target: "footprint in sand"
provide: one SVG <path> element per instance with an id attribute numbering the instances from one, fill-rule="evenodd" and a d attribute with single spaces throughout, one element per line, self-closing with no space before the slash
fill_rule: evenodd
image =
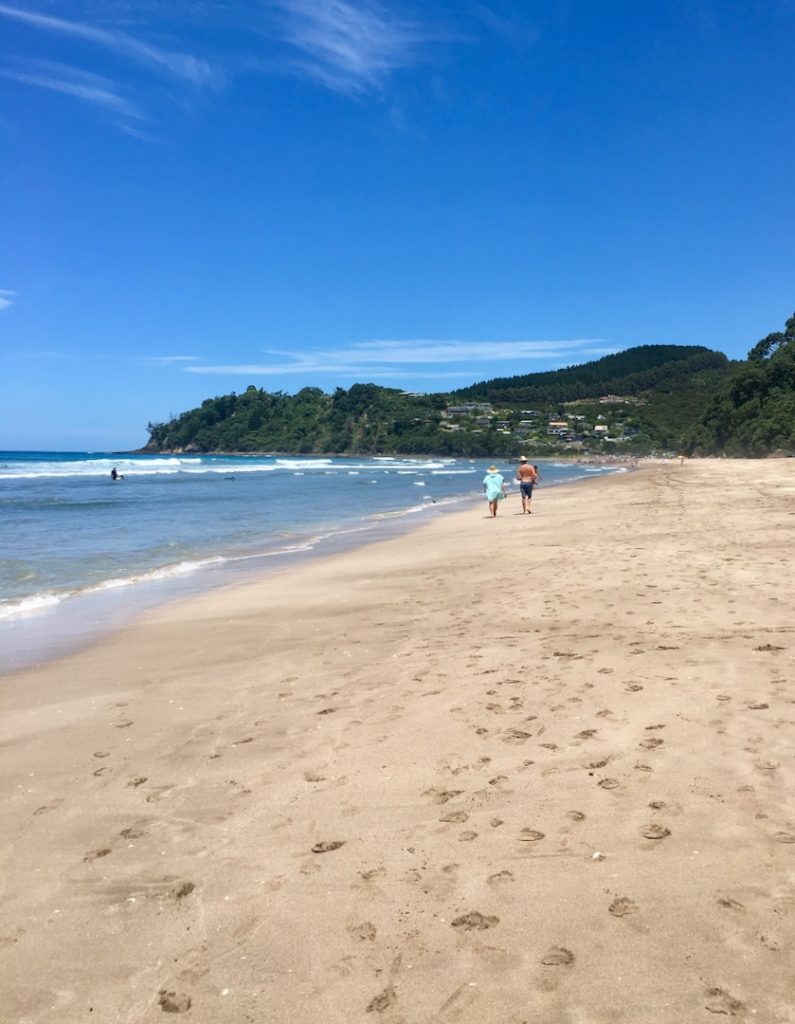
<path id="1" fill-rule="evenodd" d="M 104 857 L 108 855 L 112 852 L 110 848 L 103 848 L 87 853 L 83 858 L 83 862 L 90 862 Z"/>
<path id="2" fill-rule="evenodd" d="M 644 749 L 649 750 L 655 749 L 663 745 L 664 741 L 659 738 L 648 738 L 640 742 L 639 746 Z"/>
<path id="3" fill-rule="evenodd" d="M 469 830 L 462 833 L 459 837 L 459 841 L 464 842 L 474 841 L 478 837 L 478 833 L 474 831 Z"/>
<path id="4" fill-rule="evenodd" d="M 373 998 L 366 1008 L 366 1012 L 371 1013 L 375 1012 L 380 1013 L 385 1010 L 395 1002 L 397 998 L 394 986 L 390 985 Z"/>
<path id="5" fill-rule="evenodd" d="M 345 841 L 321 841 L 312 846 L 312 852 L 318 854 L 335 851 L 345 845 Z"/>
<path id="6" fill-rule="evenodd" d="M 358 941 L 374 941 L 376 937 L 376 928 L 369 920 L 358 924 L 350 925 L 347 929 L 350 936 Z"/>
<path id="7" fill-rule="evenodd" d="M 147 777 L 137 777 L 127 782 L 127 787 L 137 788 L 143 784 L 148 781 Z"/>
<path id="8" fill-rule="evenodd" d="M 552 946 L 544 955 L 541 960 L 541 964 L 549 966 L 569 966 L 574 963 L 575 959 L 574 955 L 568 948 L 557 946 Z"/>
<path id="9" fill-rule="evenodd" d="M 433 788 L 423 791 L 422 795 L 431 797 L 434 804 L 442 805 L 463 794 L 464 790 L 437 790 Z"/>
<path id="10" fill-rule="evenodd" d="M 744 905 L 738 901 L 728 897 L 721 897 L 716 901 L 719 906 L 727 909 L 740 910 L 745 910 Z"/>
<path id="11" fill-rule="evenodd" d="M 155 788 L 145 799 L 149 803 L 155 803 L 167 797 L 176 787 L 172 785 L 164 785 Z"/>
<path id="12" fill-rule="evenodd" d="M 615 917 L 622 917 L 637 913 L 638 908 L 634 901 L 626 897 L 618 897 L 610 905 L 608 909 L 609 913 Z"/>
<path id="13" fill-rule="evenodd" d="M 626 692 L 637 692 L 643 690 L 643 686 L 639 684 L 628 684 L 626 688 L 625 687 Z"/>
<path id="14" fill-rule="evenodd" d="M 670 830 L 662 826 L 655 824 L 651 824 L 641 830 L 641 835 L 647 839 L 656 840 L 665 838 L 671 835 Z"/>
<path id="15" fill-rule="evenodd" d="M 163 1011 L 169 1013 L 185 1013 L 191 1008 L 192 1000 L 189 995 L 174 992 L 161 989 L 158 994 L 158 1003 Z"/>
<path id="16" fill-rule="evenodd" d="M 503 735 L 503 741 L 513 743 L 521 743 L 530 738 L 531 738 L 531 733 L 516 728 L 512 728 L 505 731 Z"/>
<path id="17" fill-rule="evenodd" d="M 305 781 L 313 783 L 325 781 L 326 780 L 326 776 L 316 772 L 309 771 L 304 774 Z"/>
<path id="18" fill-rule="evenodd" d="M 620 786 L 620 782 L 616 778 L 607 778 L 601 779 L 598 783 L 599 787 L 606 790 L 610 790 L 618 788 Z"/>
<path id="19" fill-rule="evenodd" d="M 717 695 L 716 700 L 722 702 L 730 701 L 731 699 L 732 698 L 728 695 L 724 694 L 719 694 L 721 695 Z"/>
<path id="20" fill-rule="evenodd" d="M 653 810 L 660 810 L 665 809 L 666 805 L 664 801 L 651 801 L 648 805 L 649 808 Z"/>
<path id="21" fill-rule="evenodd" d="M 39 807 L 33 811 L 31 816 L 38 816 L 47 813 L 56 809 L 64 802 L 62 798 L 58 798 L 51 801 L 47 804 Z"/>
<path id="22" fill-rule="evenodd" d="M 493 927 L 499 923 L 499 918 L 495 916 L 490 916 L 484 915 L 478 912 L 471 912 L 456 918 L 451 922 L 451 926 L 462 931 L 485 930 Z"/>
<path id="23" fill-rule="evenodd" d="M 187 881 L 172 889 L 169 895 L 178 901 L 183 899 L 192 893 L 195 889 L 195 883 Z"/>
<path id="24" fill-rule="evenodd" d="M 463 823 L 467 821 L 469 817 L 469 813 L 465 811 L 451 811 L 441 817 L 439 820 L 446 823 Z"/>
<path id="25" fill-rule="evenodd" d="M 98 751 L 93 753 L 93 757 L 98 758 L 105 758 L 110 756 L 110 752 L 104 751 Z"/>
<path id="26" fill-rule="evenodd" d="M 386 876 L 386 870 L 382 865 L 381 867 L 366 870 L 358 873 L 364 882 L 371 882 Z"/>
<path id="27" fill-rule="evenodd" d="M 108 766 L 103 766 L 91 772 L 94 777 L 99 777 L 103 775 L 112 771 L 112 769 Z"/>
<path id="28" fill-rule="evenodd" d="M 132 840 L 140 838 L 148 834 L 144 829 L 133 827 L 128 827 L 120 831 L 120 836 L 127 839 L 132 839 Z"/>
<path id="29" fill-rule="evenodd" d="M 744 1004 L 732 996 L 722 988 L 715 987 L 707 990 L 706 997 L 705 1007 L 710 1013 L 734 1016 L 745 1009 Z"/>
<path id="30" fill-rule="evenodd" d="M 584 820 L 586 816 L 583 812 L 576 810 L 571 810 L 566 813 L 566 817 L 570 820 L 576 822 L 580 822 Z"/>
<path id="31" fill-rule="evenodd" d="M 761 710 L 768 709 L 769 705 L 763 702 L 755 702 L 747 705 L 749 710 Z"/>
<path id="32" fill-rule="evenodd" d="M 775 833 L 774 837 L 779 843 L 791 844 L 795 843 L 795 833 L 787 831 L 779 831 Z"/>
<path id="33" fill-rule="evenodd" d="M 492 885 L 498 885 L 509 882 L 513 882 L 515 879 L 513 874 L 508 870 L 502 870 L 491 875 L 487 879 L 487 884 Z"/>
<path id="34" fill-rule="evenodd" d="M 527 842 L 534 842 L 545 838 L 545 834 L 543 832 L 527 827 L 522 829 L 519 837 L 520 841 Z"/>

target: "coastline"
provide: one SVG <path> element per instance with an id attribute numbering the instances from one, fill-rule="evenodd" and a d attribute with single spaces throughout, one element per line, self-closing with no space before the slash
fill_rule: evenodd
<path id="1" fill-rule="evenodd" d="M 5 886 L 0 917 L 9 1019 L 32 1021 L 159 1021 L 164 1010 L 201 1022 L 264 1019 L 279 1005 L 291 1023 L 364 1020 L 498 1022 L 530 1020 L 671 1024 L 724 1014 L 776 1021 L 793 1019 L 787 967 L 795 938 L 791 876 L 795 821 L 787 730 L 793 711 L 787 684 L 793 665 L 792 461 L 643 463 L 639 471 L 541 490 L 530 517 L 516 516 L 516 494 L 488 521 L 484 506 L 436 517 L 411 532 L 159 608 L 83 652 L 2 677 L 2 816 Z"/>
<path id="2" fill-rule="evenodd" d="M 226 496 L 215 517 L 248 531 L 244 538 L 224 536 L 224 527 L 216 528 L 208 543 L 192 543 L 203 531 L 201 500 L 193 507 L 187 504 L 174 511 L 181 528 L 157 519 L 157 510 L 165 507 L 160 483 L 147 492 L 114 491 L 111 503 L 103 490 L 54 495 L 50 491 L 28 495 L 27 500 L 55 510 L 56 521 L 43 530 L 42 546 L 32 558 L 29 537 L 8 546 L 7 576 L 1 582 L 10 587 L 0 604 L 0 674 L 75 652 L 109 632 L 131 623 L 138 615 L 151 608 L 302 562 L 410 531 L 430 516 L 468 507 L 479 500 L 474 485 L 469 493 L 440 485 L 440 477 L 478 479 L 472 463 L 462 469 L 386 459 L 371 467 L 357 463 L 330 466 L 322 465 L 306 459 L 278 468 L 308 482 L 305 492 L 282 497 L 281 523 L 275 527 L 266 518 L 281 515 L 268 495 L 264 522 L 261 518 L 260 476 L 236 485 L 235 494 L 240 500 L 230 510 Z M 293 503 L 307 499 L 317 484 L 307 473 L 379 474 L 384 482 L 396 465 L 398 477 L 418 477 L 412 495 L 380 495 L 374 504 L 360 492 L 351 506 L 334 512 L 339 493 L 331 499 L 330 514 L 310 512 L 302 523 L 302 507 Z M 46 577 L 52 566 L 62 566 L 59 538 L 58 509 L 87 501 L 87 515 L 80 528 L 89 545 L 71 553 L 71 578 Z M 65 466 L 79 465 L 78 474 L 109 462 L 107 458 L 80 461 L 80 453 L 70 453 Z M 545 489 L 563 482 L 556 477 L 564 463 L 545 464 Z M 577 474 L 589 480 L 595 471 L 623 471 L 629 467 L 583 465 Z M 225 461 L 211 481 L 238 468 Z M 139 550 L 131 550 L 130 537 L 145 538 Z M 155 520 L 141 521 L 139 514 L 155 509 Z M 165 476 L 171 480 L 183 470 L 170 467 Z M 127 474 L 135 476 L 141 467 L 124 465 Z M 102 521 L 92 519 L 98 508 L 106 515 Z M 257 468 L 267 473 L 276 468 L 272 463 Z M 212 491 L 213 504 L 218 500 L 218 491 Z M 129 503 L 115 500 L 129 495 Z"/>

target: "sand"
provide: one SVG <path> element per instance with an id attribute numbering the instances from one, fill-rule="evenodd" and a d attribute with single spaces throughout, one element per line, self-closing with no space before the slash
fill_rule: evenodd
<path id="1" fill-rule="evenodd" d="M 156 1022 L 173 1013 L 193 1022 L 556 1024 L 676 1024 L 716 1020 L 795 1021 L 795 809 L 793 805 L 795 461 L 655 463 L 628 475 L 536 491 L 533 516 L 518 516 L 519 497 L 506 499 L 496 520 L 486 518 L 486 505 L 433 520 L 411 534 L 168 607 L 76 655 L 6 677 L 0 684 L 2 899 L 0 906 L 0 1020 L 19 1022 Z"/>

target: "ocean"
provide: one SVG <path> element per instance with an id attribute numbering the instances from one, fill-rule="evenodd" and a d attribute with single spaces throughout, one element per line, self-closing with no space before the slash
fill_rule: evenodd
<path id="1" fill-rule="evenodd" d="M 481 498 L 481 482 L 489 459 L 372 457 L 297 457 L 198 455 L 143 455 L 6 451 L 0 455 L 0 670 L 22 667 L 71 650 L 155 604 L 240 579 L 250 573 L 367 542 L 411 527 L 426 517 Z M 552 462 L 540 462 L 541 487 L 616 471 L 616 467 Z M 507 480 L 512 480 L 516 465 L 496 460 Z"/>

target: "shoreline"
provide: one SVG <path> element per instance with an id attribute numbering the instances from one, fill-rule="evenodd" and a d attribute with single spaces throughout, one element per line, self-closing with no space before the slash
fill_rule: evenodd
<path id="1" fill-rule="evenodd" d="M 146 569 L 79 587 L 35 593 L 0 606 L 0 675 L 77 652 L 107 634 L 132 624 L 138 616 L 153 609 L 256 577 L 285 571 L 305 561 L 323 558 L 410 532 L 421 527 L 428 518 L 477 504 L 480 498 L 473 493 L 433 499 L 433 503 L 418 504 L 321 526 L 308 523 L 304 533 L 295 533 L 289 540 L 281 536 L 262 541 L 262 547 L 207 552 L 184 561 Z M 580 480 L 546 481 L 545 489 L 594 479 L 584 475 Z M 614 472 L 622 472 L 626 467 L 615 465 Z"/>
<path id="2" fill-rule="evenodd" d="M 787 966 L 795 938 L 793 765 L 790 755 L 793 579 L 793 464 L 775 461 L 645 464 L 638 471 L 540 491 L 531 516 L 516 515 L 516 494 L 489 520 L 484 507 L 443 515 L 405 534 L 162 607 L 77 654 L 3 677 L 0 822 L 6 841 L 0 922 L 8 1018 L 33 1022 L 161 1021 L 164 1009 L 207 1024 L 266 1019 L 277 1005 L 291 1024 L 384 1020 L 511 1024 L 526 1020 L 672 1024 L 724 1014 L 773 1022 L 793 1019 Z"/>

